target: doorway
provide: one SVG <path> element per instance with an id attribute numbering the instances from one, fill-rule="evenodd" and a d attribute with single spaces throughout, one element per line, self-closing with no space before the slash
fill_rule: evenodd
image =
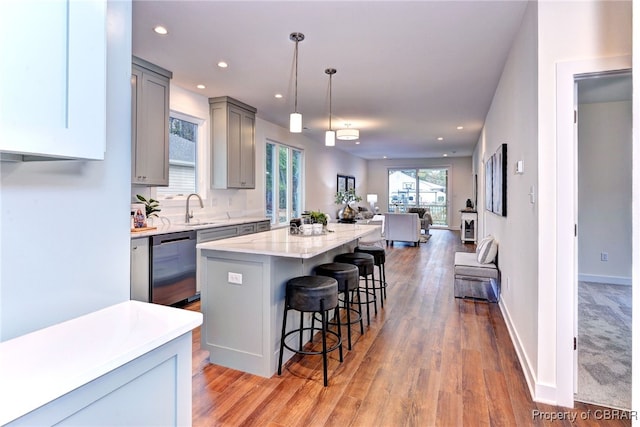
<path id="1" fill-rule="evenodd" d="M 435 227 L 448 227 L 450 222 L 449 201 L 449 182 L 450 172 L 449 167 L 441 167 L 437 168 L 392 168 L 388 170 L 388 212 L 407 212 L 409 208 L 424 208 L 430 213 Z"/>
<path id="2" fill-rule="evenodd" d="M 576 146 L 577 150 L 577 280 L 575 286 L 575 301 L 577 349 L 575 357 L 574 382 L 575 400 L 620 409 L 631 409 L 631 322 L 632 228 L 632 91 L 630 70 L 580 75 L 575 77 L 577 116 Z"/>

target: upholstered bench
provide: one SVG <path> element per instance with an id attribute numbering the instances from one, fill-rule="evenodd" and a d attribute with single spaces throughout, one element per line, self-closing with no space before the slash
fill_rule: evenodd
<path id="1" fill-rule="evenodd" d="M 495 262 L 497 251 L 497 244 L 493 238 L 489 236 L 480 243 L 476 252 L 456 252 L 454 260 L 454 296 L 457 298 L 463 298 L 482 299 L 491 302 L 498 302 L 500 297 L 500 272 Z"/>

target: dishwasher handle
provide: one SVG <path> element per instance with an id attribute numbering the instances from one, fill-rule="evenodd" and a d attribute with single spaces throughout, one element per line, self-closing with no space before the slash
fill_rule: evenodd
<path id="1" fill-rule="evenodd" d="M 152 241 L 152 246 L 160 246 L 158 245 L 173 243 L 181 241 L 190 240 L 196 240 L 196 231 L 185 231 L 187 232 L 182 232 L 165 234 L 153 236 Z"/>

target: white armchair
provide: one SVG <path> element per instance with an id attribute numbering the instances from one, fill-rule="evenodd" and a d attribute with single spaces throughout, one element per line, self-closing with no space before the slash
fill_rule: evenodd
<path id="1" fill-rule="evenodd" d="M 388 245 L 390 242 L 399 241 L 412 242 L 416 246 L 420 244 L 421 230 L 420 216 L 416 213 L 385 213 L 384 230 L 384 234 Z"/>

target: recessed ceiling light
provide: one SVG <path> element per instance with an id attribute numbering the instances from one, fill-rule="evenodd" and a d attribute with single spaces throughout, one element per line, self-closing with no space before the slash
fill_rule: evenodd
<path id="1" fill-rule="evenodd" d="M 164 35 L 168 34 L 168 30 L 164 27 L 159 25 L 155 27 L 154 28 L 154 32 L 155 32 L 160 35 Z"/>
<path id="2" fill-rule="evenodd" d="M 217 63 L 218 67 L 223 68 L 227 68 L 228 66 L 227 62 L 221 61 Z"/>
<path id="3" fill-rule="evenodd" d="M 438 142 L 439 141 L 443 141 L 445 139 L 442 137 L 437 137 Z"/>
<path id="4" fill-rule="evenodd" d="M 356 141 L 355 144 L 358 145 L 360 144 L 360 141 Z"/>
<path id="5" fill-rule="evenodd" d="M 447 157 L 449 155 L 445 153 L 444 155 L 443 153 L 443 157 Z"/>
<path id="6" fill-rule="evenodd" d="M 461 130 L 465 128 L 462 126 L 457 126 L 456 130 L 457 128 L 457 130 Z"/>
<path id="7" fill-rule="evenodd" d="M 199 89 L 205 89 L 206 87 L 206 86 L 202 84 L 198 84 L 196 87 Z"/>
<path id="8" fill-rule="evenodd" d="M 383 156 L 383 159 L 387 159 L 387 156 Z"/>
<path id="9" fill-rule="evenodd" d="M 283 98 L 283 95 L 279 93 L 278 93 L 274 95 L 276 97 L 274 98 L 281 99 Z"/>

